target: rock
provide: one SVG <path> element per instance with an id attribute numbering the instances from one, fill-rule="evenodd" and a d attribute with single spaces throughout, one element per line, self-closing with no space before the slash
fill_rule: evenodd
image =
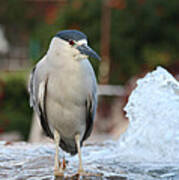
<path id="1" fill-rule="evenodd" d="M 118 142 L 110 141 L 104 143 L 92 144 L 88 144 L 82 149 L 83 157 L 83 161 L 84 167 L 87 172 L 103 174 L 101 177 L 85 177 L 84 179 L 96 180 L 100 179 L 107 180 L 134 180 L 143 179 L 152 180 L 156 180 L 162 177 L 168 178 L 172 177 L 179 176 L 179 167 L 177 163 L 175 166 L 168 164 L 158 163 L 134 162 L 130 162 L 130 157 L 124 160 L 118 146 Z M 0 179 L 3 180 L 50 180 L 55 179 L 53 175 L 54 158 L 55 148 L 53 144 L 33 144 L 21 142 L 8 145 L 6 142 L 0 142 Z M 67 162 L 67 167 L 65 177 L 69 176 L 77 172 L 78 162 L 78 157 L 65 154 Z"/>

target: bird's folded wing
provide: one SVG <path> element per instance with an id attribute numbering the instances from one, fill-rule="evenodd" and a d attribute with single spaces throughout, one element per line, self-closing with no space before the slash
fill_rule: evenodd
<path id="1" fill-rule="evenodd" d="M 39 86 L 38 96 L 38 100 L 39 108 L 40 108 L 42 112 L 46 111 L 45 106 L 46 95 L 46 91 L 47 79 L 46 81 L 42 81 Z"/>
<path id="2" fill-rule="evenodd" d="M 34 107 L 35 103 L 35 99 L 34 88 L 33 84 L 35 71 L 36 67 L 34 67 L 30 75 L 28 86 L 28 90 L 30 95 L 30 107 Z"/>
<path id="3" fill-rule="evenodd" d="M 87 100 L 86 101 L 86 112 L 87 110 L 86 115 L 87 115 L 86 118 L 86 130 L 84 136 L 82 140 L 83 141 L 89 137 L 92 131 L 94 118 L 95 117 L 97 102 L 97 97 L 96 92 L 93 92 L 93 93 L 89 95 Z"/>
<path id="4" fill-rule="evenodd" d="M 47 114 L 46 109 L 46 105 L 47 91 L 48 77 L 47 77 L 38 84 L 34 84 L 36 83 L 35 78 L 35 69 L 37 68 L 34 68 L 30 76 L 29 88 L 30 98 L 30 105 L 33 106 L 34 110 L 37 114 L 39 118 L 43 129 L 46 135 L 52 138 L 53 138 L 53 135 L 50 129 L 48 122 Z M 38 92 L 35 92 L 35 86 L 38 87 Z M 35 94 L 38 93 L 37 95 Z"/>

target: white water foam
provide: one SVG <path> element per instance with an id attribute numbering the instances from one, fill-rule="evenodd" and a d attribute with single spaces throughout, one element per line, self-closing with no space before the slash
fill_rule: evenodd
<path id="1" fill-rule="evenodd" d="M 129 128 L 126 132 L 121 138 L 119 142 L 119 146 L 120 152 L 123 151 L 123 155 L 125 154 L 133 160 L 135 161 L 143 160 L 153 162 L 161 161 L 164 162 L 172 162 L 179 161 L 179 82 L 166 70 L 162 67 L 158 67 L 154 72 L 148 73 L 144 78 L 137 80 L 137 86 L 130 95 L 129 100 L 127 104 L 124 109 L 127 113 L 126 117 L 127 116 L 130 122 Z"/>

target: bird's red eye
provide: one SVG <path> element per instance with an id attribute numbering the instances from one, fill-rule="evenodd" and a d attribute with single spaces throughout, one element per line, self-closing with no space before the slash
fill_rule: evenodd
<path id="1" fill-rule="evenodd" d="M 73 46 L 75 43 L 73 40 L 69 40 L 69 44 Z"/>

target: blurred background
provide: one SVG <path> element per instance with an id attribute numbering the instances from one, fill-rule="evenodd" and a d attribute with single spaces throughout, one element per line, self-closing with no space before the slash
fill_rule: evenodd
<path id="1" fill-rule="evenodd" d="M 95 140 L 110 138 L 116 139 L 128 127 L 128 122 L 122 109 L 127 102 L 128 97 L 130 93 L 135 87 L 135 83 L 137 79 L 142 77 L 148 72 L 153 70 L 157 65 L 161 65 L 171 72 L 179 80 L 179 0 L 174 0 L 170 1 L 164 0 L 63 0 L 7 0 L 1 2 L 0 11 L 0 140 L 14 141 L 23 140 L 29 140 L 33 142 L 38 140 L 38 130 L 34 130 L 37 125 L 33 117 L 33 111 L 29 106 L 29 98 L 27 90 L 27 86 L 29 74 L 32 68 L 44 55 L 47 50 L 51 39 L 58 31 L 66 29 L 76 29 L 85 33 L 89 38 L 89 44 L 102 56 L 102 62 L 100 63 L 90 58 L 90 60 L 95 70 L 100 86 L 99 104 L 92 139 Z"/>

